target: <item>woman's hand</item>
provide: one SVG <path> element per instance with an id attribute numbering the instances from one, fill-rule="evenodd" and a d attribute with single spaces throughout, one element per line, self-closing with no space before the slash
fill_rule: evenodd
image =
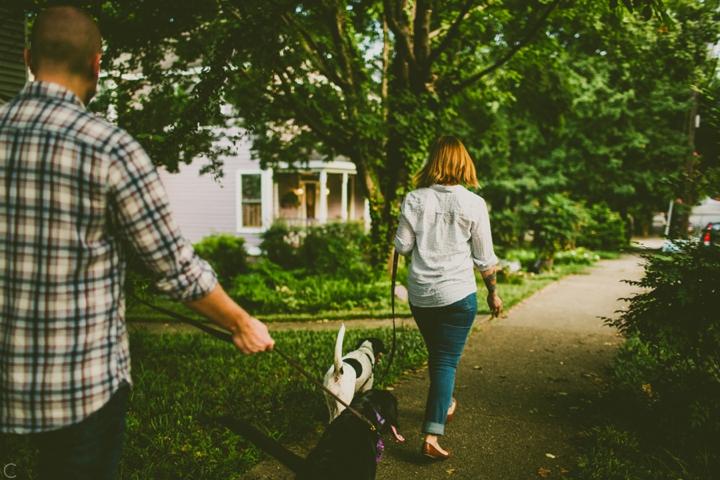
<path id="1" fill-rule="evenodd" d="M 502 301 L 499 297 L 496 290 L 494 290 L 488 294 L 487 299 L 487 303 L 490 309 L 493 316 L 497 318 L 501 314 L 502 310 Z"/>
<path id="2" fill-rule="evenodd" d="M 497 293 L 497 280 L 494 266 L 487 269 L 489 270 L 480 271 L 481 275 L 488 290 L 487 302 L 491 312 L 494 317 L 498 317 L 502 311 L 502 302 Z"/>

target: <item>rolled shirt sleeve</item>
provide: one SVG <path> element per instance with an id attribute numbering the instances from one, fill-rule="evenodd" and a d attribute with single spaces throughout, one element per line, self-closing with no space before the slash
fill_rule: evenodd
<path id="1" fill-rule="evenodd" d="M 480 271 L 486 271 L 498 263 L 498 259 L 494 253 L 488 209 L 484 199 L 478 197 L 480 201 L 477 211 L 477 217 L 473 223 L 471 235 L 472 247 L 472 256 L 475 267 Z"/>
<path id="2" fill-rule="evenodd" d="M 406 255 L 413 251 L 415 244 L 415 234 L 409 221 L 406 215 L 405 202 L 403 202 L 400 215 L 398 228 L 396 234 L 394 245 L 397 252 L 402 255 Z"/>
<path id="3" fill-rule="evenodd" d="M 172 300 L 187 302 L 197 300 L 209 294 L 217 285 L 217 277 L 208 263 L 198 257 L 190 243 L 183 237 L 170 209 L 167 195 L 151 160 L 138 143 L 126 134 L 112 151 L 113 160 L 109 169 L 110 200 L 113 204 L 115 221 L 120 235 L 127 240 L 143 261 L 157 276 L 156 286 Z"/>

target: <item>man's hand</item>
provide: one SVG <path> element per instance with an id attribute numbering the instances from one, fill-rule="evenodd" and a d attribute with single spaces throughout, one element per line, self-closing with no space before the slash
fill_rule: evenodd
<path id="1" fill-rule="evenodd" d="M 499 297 L 496 291 L 492 291 L 494 292 L 489 293 L 487 297 L 487 303 L 490 309 L 493 316 L 497 318 L 501 314 L 502 310 L 502 301 Z"/>
<path id="2" fill-rule="evenodd" d="M 227 295 L 218 283 L 213 292 L 198 300 L 184 304 L 188 307 L 207 318 L 219 326 L 231 332 L 234 344 L 243 354 L 252 354 L 264 351 L 272 351 L 275 342 L 270 336 L 266 325 L 251 316 Z"/>
<path id="3" fill-rule="evenodd" d="M 233 332 L 233 341 L 237 348 L 241 350 L 244 354 L 252 354 L 264 351 L 272 351 L 275 342 L 270 336 L 266 325 L 253 317 L 248 317 L 245 326 L 239 331 Z"/>

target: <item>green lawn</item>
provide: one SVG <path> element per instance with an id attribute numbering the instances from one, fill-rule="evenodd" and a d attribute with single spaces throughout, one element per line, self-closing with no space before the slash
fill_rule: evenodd
<path id="1" fill-rule="evenodd" d="M 370 302 L 364 306 L 347 309 L 340 308 L 326 309 L 314 312 L 279 313 L 265 314 L 254 311 L 251 307 L 247 307 L 248 311 L 260 319 L 267 322 L 333 320 L 341 319 L 345 320 L 377 318 L 390 318 L 391 314 L 389 298 L 390 284 L 388 280 L 383 279 L 376 282 L 375 289 L 380 289 L 387 292 L 386 298 L 375 302 Z M 502 283 L 497 287 L 506 310 L 553 282 L 569 274 L 581 274 L 586 272 L 590 267 L 583 265 L 571 265 L 557 265 L 553 271 L 534 275 L 526 275 L 522 278 L 518 277 L 513 281 L 519 283 Z M 126 315 L 129 322 L 166 322 L 169 318 L 144 305 L 128 300 L 128 306 Z M 155 301 L 158 306 L 200 321 L 206 320 L 180 304 L 159 298 Z M 484 300 L 487 294 L 485 287 L 478 275 L 478 314 L 491 314 Z M 411 317 L 408 303 L 396 300 L 396 317 Z"/>
<path id="2" fill-rule="evenodd" d="M 122 459 L 120 479 L 175 479 L 179 478 L 220 479 L 236 478 L 264 458 L 264 454 L 240 437 L 229 432 L 214 421 L 218 416 L 227 415 L 249 419 L 257 426 L 284 443 L 292 443 L 323 430 L 328 417 L 322 393 L 276 354 L 241 356 L 234 347 L 206 335 L 190 334 L 152 334 L 140 330 L 131 332 L 130 339 L 134 385 L 128 414 L 127 433 Z M 272 334 L 279 348 L 294 358 L 317 378 L 322 378 L 331 361 L 336 331 L 277 331 Z M 423 340 L 416 329 L 409 328 L 398 331 L 398 351 L 389 377 L 380 387 L 396 382 L 404 372 L 421 366 L 426 358 Z M 35 479 L 35 453 L 24 436 L 0 436 L 0 464 L 15 463 L 18 478 Z M 559 267 L 555 272 L 526 277 L 519 283 L 501 284 L 499 288 L 507 309 L 565 274 L 581 272 L 577 268 Z M 363 336 L 376 336 L 391 344 L 391 328 L 368 330 L 349 329 L 344 344 L 351 345 Z M 161 319 L 150 311 L 138 317 L 141 307 L 132 307 L 130 317 Z M 362 311 L 362 317 L 387 317 L 389 311 Z M 321 316 L 293 317 L 297 319 L 331 318 L 330 312 Z M 407 316 L 408 306 L 401 302 L 399 311 Z M 480 313 L 489 313 L 481 300 Z M 338 311 L 333 318 L 342 318 L 346 312 Z M 172 308 L 188 313 L 184 307 L 176 305 Z M 484 299 L 484 285 L 479 291 Z"/>
<path id="3" fill-rule="evenodd" d="M 134 383 L 128 415 L 126 439 L 123 452 L 120 478 L 144 480 L 189 478 L 214 480 L 235 478 L 259 462 L 264 456 L 243 439 L 215 423 L 217 416 L 228 415 L 247 419 L 282 442 L 294 442 L 306 437 L 308 432 L 321 432 L 328 418 L 323 393 L 276 354 L 242 355 L 232 346 L 206 335 L 188 334 L 157 335 L 139 331 L 132 333 L 130 338 Z M 294 358 L 317 378 L 322 378 L 330 363 L 337 331 L 287 331 L 273 333 L 279 348 Z M 389 376 L 381 387 L 394 383 L 404 371 L 422 364 L 426 357 L 423 340 L 416 328 L 398 331 L 398 351 Z M 17 478 L 35 478 L 35 453 L 24 436 L 2 436 L 0 440 L 0 464 L 15 463 Z M 391 344 L 391 329 L 347 330 L 345 343 L 352 346 L 360 337 L 377 336 Z"/>

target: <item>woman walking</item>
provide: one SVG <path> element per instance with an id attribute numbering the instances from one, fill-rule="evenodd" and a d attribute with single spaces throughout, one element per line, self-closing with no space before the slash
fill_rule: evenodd
<path id="1" fill-rule="evenodd" d="M 430 384 L 422 430 L 426 435 L 420 452 L 425 456 L 436 459 L 447 459 L 452 452 L 439 446 L 438 437 L 444 434 L 445 425 L 452 419 L 457 403 L 453 396 L 455 374 L 459 360 L 477 312 L 477 288 L 473 267 L 480 271 L 488 290 L 487 302 L 494 316 L 498 316 L 502 309 L 502 302 L 497 293 L 494 266 L 497 262 L 493 249 L 487 205 L 481 197 L 468 191 L 464 185 L 479 187 L 474 165 L 462 143 L 453 136 L 443 136 L 438 139 L 432 148 L 427 162 L 412 180 L 417 189 L 409 193 L 403 203 L 395 243 L 396 250 L 403 255 L 412 254 L 408 279 L 408 289 L 411 311 L 428 348 Z"/>

